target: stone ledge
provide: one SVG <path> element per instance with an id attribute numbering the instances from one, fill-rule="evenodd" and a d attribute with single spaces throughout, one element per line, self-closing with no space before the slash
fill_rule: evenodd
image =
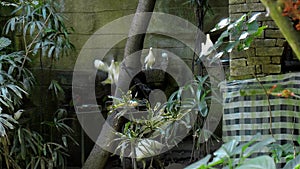
<path id="1" fill-rule="evenodd" d="M 281 56 L 283 52 L 284 48 L 282 47 L 270 47 L 266 48 L 256 48 L 256 55 L 259 56 Z"/>
<path id="2" fill-rule="evenodd" d="M 235 67 L 246 66 L 246 63 L 247 59 L 243 58 L 239 59 L 234 59 L 230 60 L 230 67 L 233 67 L 231 68 Z"/>
<path id="3" fill-rule="evenodd" d="M 229 5 L 229 13 L 246 13 L 250 11 L 254 12 L 265 11 L 265 8 L 263 4 L 259 3 L 249 3 L 247 4 L 239 4 Z"/>
<path id="4" fill-rule="evenodd" d="M 253 48 L 251 48 L 245 51 L 239 51 L 235 50 L 230 53 L 230 58 L 233 59 L 241 58 L 245 58 L 253 56 L 255 56 L 255 49 Z"/>
<path id="5" fill-rule="evenodd" d="M 277 39 L 276 42 L 276 46 L 282 47 L 282 45 L 283 47 L 286 42 L 286 40 L 284 39 Z"/>
<path id="6" fill-rule="evenodd" d="M 229 4 L 231 5 L 232 4 L 242 4 L 246 2 L 246 0 L 229 0 Z"/>
<path id="7" fill-rule="evenodd" d="M 260 0 L 246 0 L 246 3 L 253 3 L 260 2 Z"/>
<path id="8" fill-rule="evenodd" d="M 267 29 L 266 31 L 265 29 L 265 38 L 284 38 L 284 37 L 280 31 L 281 30 L 271 30 Z"/>
<path id="9" fill-rule="evenodd" d="M 281 64 L 281 57 L 271 57 L 271 63 L 276 64 Z"/>
<path id="10" fill-rule="evenodd" d="M 269 29 L 270 28 L 273 28 L 274 30 L 274 28 L 278 29 L 278 28 L 275 22 L 273 21 L 263 21 L 262 25 L 267 25 Z"/>
<path id="11" fill-rule="evenodd" d="M 252 75 L 255 71 L 255 66 L 247 66 L 245 67 L 239 67 L 231 68 L 230 71 L 230 76 L 239 76 Z"/>
<path id="12" fill-rule="evenodd" d="M 260 47 L 264 46 L 266 47 L 275 46 L 276 44 L 276 39 L 256 39 L 255 41 L 254 39 L 253 46 L 256 47 Z"/>
<path id="13" fill-rule="evenodd" d="M 248 60 L 247 64 L 250 65 L 255 65 L 270 64 L 271 62 L 271 58 L 269 57 L 249 57 Z"/>
<path id="14" fill-rule="evenodd" d="M 266 12 L 262 12 L 262 13 L 257 19 L 257 21 L 273 21 L 273 20 L 270 16 L 266 16 Z"/>
<path id="15" fill-rule="evenodd" d="M 281 73 L 281 65 L 262 65 L 262 72 L 268 74 L 276 74 Z"/>

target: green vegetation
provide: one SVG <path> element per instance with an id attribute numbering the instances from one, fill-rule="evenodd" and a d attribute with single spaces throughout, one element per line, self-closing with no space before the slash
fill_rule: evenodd
<path id="1" fill-rule="evenodd" d="M 68 111 L 59 108 L 49 119 L 44 119 L 38 122 L 34 116 L 34 111 L 25 107 L 24 102 L 29 103 L 28 97 L 32 97 L 32 92 L 35 88 L 36 80 L 29 67 L 30 58 L 38 54 L 42 62 L 42 57 L 47 56 L 52 60 L 58 58 L 64 53 L 73 48 L 68 38 L 69 33 L 64 24 L 64 20 L 58 10 L 57 5 L 52 1 L 23 1 L 21 0 L 14 3 L 6 2 L 1 2 L 2 5 L 14 8 L 11 17 L 5 26 L 4 33 L 21 34 L 21 39 L 23 46 L 15 46 L 21 49 L 15 52 L 10 52 L 11 39 L 0 37 L 0 86 L 1 90 L 0 103 L 0 165 L 8 169 L 39 168 L 43 169 L 62 168 L 66 168 L 66 158 L 68 155 L 68 147 L 70 142 L 77 144 L 72 136 L 74 131 L 65 123 L 73 119 L 68 118 Z M 60 103 L 64 94 L 62 87 L 54 79 L 49 86 L 49 91 L 53 91 L 53 99 Z M 55 132 L 56 138 L 51 137 Z"/>

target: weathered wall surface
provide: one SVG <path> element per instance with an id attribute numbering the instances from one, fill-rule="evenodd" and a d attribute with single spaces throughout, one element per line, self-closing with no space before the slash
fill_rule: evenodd
<path id="1" fill-rule="evenodd" d="M 99 1 L 91 0 L 61 0 L 63 14 L 66 16 L 68 25 L 74 28 L 75 32 L 71 36 L 71 42 L 75 44 L 76 49 L 71 56 L 66 56 L 56 61 L 53 67 L 55 69 L 72 71 L 74 67 L 78 54 L 87 40 L 100 28 L 110 22 L 119 18 L 130 14 L 134 14 L 139 0 L 117 0 L 113 1 L 109 0 L 103 0 Z M 166 48 L 180 57 L 185 58 L 184 60 L 190 65 L 190 61 L 192 57 L 192 52 L 186 48 L 176 40 L 170 40 L 170 38 L 158 35 L 149 34 L 145 41 L 145 48 L 149 48 L 151 46 L 158 48 Z M 186 19 L 192 23 L 195 23 L 195 16 L 192 6 L 185 0 L 158 0 L 155 7 L 155 12 L 162 12 L 172 14 Z M 210 1 L 214 14 L 208 14 L 205 19 L 204 30 L 206 32 L 214 26 L 220 19 L 228 16 L 228 1 Z M 108 55 L 110 55 L 120 60 L 123 58 L 123 51 L 126 41 L 124 40 L 113 48 Z M 45 59 L 43 64 L 50 65 L 49 61 Z M 34 59 L 34 61 L 38 67 L 38 58 Z M 99 48 L 106 48 L 103 46 L 99 46 Z"/>
<path id="2" fill-rule="evenodd" d="M 246 14 L 251 11 L 253 15 L 256 12 L 260 12 L 264 13 L 258 18 L 260 25 L 268 25 L 268 27 L 263 33 L 261 37 L 255 40 L 253 44 L 249 50 L 242 52 L 236 52 L 231 53 L 230 58 L 231 58 L 230 65 L 230 74 L 233 79 L 240 79 L 253 78 L 253 73 L 260 75 L 277 74 L 281 73 L 281 58 L 284 49 L 284 45 L 286 41 L 274 22 L 270 17 L 265 17 L 266 13 L 264 5 L 258 0 L 229 0 L 229 13 L 230 17 L 234 18 L 238 18 L 244 14 Z"/>

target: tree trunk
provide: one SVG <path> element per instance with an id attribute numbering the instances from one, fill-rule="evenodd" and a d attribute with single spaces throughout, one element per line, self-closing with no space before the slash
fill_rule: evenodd
<path id="1" fill-rule="evenodd" d="M 126 45 L 124 55 L 125 62 L 125 69 L 129 77 L 132 73 L 126 67 L 132 67 L 137 70 L 141 65 L 140 60 L 129 57 L 132 54 L 143 49 L 143 46 L 145 35 L 144 33 L 146 32 L 152 15 L 147 14 L 143 14 L 140 12 L 153 12 L 156 0 L 139 0 L 138 6 L 130 28 L 129 34 Z M 105 124 L 103 125 L 101 133 L 98 138 L 97 143 L 92 150 L 83 167 L 83 169 L 102 169 L 104 168 L 109 157 L 111 153 L 101 148 L 98 144 L 104 145 L 109 145 L 115 136 L 111 129 L 113 129 L 116 131 L 120 131 L 121 127 L 123 126 L 124 122 L 123 120 L 116 120 L 115 116 L 117 112 L 113 113 L 113 114 L 109 115 L 107 119 Z M 121 84 L 117 86 L 122 86 L 122 81 L 120 81 Z M 140 35 L 132 36 L 136 34 Z M 118 94 L 115 95 L 118 96 Z"/>
<path id="2" fill-rule="evenodd" d="M 261 1 L 266 7 L 269 10 L 270 14 L 270 15 L 278 27 L 295 53 L 298 59 L 300 60 L 300 47 L 299 49 L 300 43 L 300 31 L 297 31 L 294 27 L 290 19 L 282 14 L 283 8 L 283 0 L 275 0 L 277 1 L 271 0 L 261 0 Z"/>

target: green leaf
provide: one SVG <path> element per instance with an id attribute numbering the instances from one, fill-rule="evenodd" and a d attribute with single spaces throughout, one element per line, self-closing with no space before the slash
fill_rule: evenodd
<path id="1" fill-rule="evenodd" d="M 42 9 L 42 16 L 45 21 L 47 17 L 46 11 L 46 8 L 44 6 Z"/>
<path id="2" fill-rule="evenodd" d="M 235 41 L 233 41 L 229 42 L 225 49 L 225 51 L 229 53 L 235 48 L 238 43 L 239 45 L 239 41 L 237 40 Z"/>
<path id="3" fill-rule="evenodd" d="M 223 43 L 223 39 L 229 36 L 229 31 L 227 30 L 223 32 L 220 36 L 217 41 L 214 45 L 215 50 L 216 49 Z"/>
<path id="4" fill-rule="evenodd" d="M 251 18 L 249 18 L 247 22 L 250 23 L 251 23 L 257 19 L 261 14 L 261 12 L 259 12 L 251 16 Z"/>
<path id="5" fill-rule="evenodd" d="M 266 139 L 265 139 L 262 141 L 256 143 L 247 149 L 246 148 L 245 155 L 246 157 L 250 156 L 252 153 L 261 151 L 264 148 L 268 145 L 276 141 L 273 137 L 271 137 Z"/>
<path id="6" fill-rule="evenodd" d="M 6 131 L 3 125 L 0 123 L 0 137 L 4 137 L 6 135 Z"/>
<path id="7" fill-rule="evenodd" d="M 252 22 L 248 24 L 247 23 L 248 28 L 247 32 L 250 34 L 254 34 L 255 33 L 259 30 L 259 26 L 258 22 L 254 21 L 256 22 Z"/>
<path id="8" fill-rule="evenodd" d="M 207 155 L 207 156 L 199 161 L 192 164 L 184 168 L 187 169 L 197 169 L 204 165 L 208 165 L 207 164 L 209 161 L 211 157 L 211 155 Z"/>
<path id="9" fill-rule="evenodd" d="M 229 25 L 230 23 L 230 18 L 224 18 L 226 19 L 222 19 L 211 31 L 212 32 L 219 30 Z"/>
<path id="10" fill-rule="evenodd" d="M 14 125 L 13 125 L 5 119 L 1 118 L 0 119 L 0 123 L 2 123 L 2 124 L 10 129 L 14 129 Z"/>
<path id="11" fill-rule="evenodd" d="M 265 29 L 269 26 L 261 26 L 263 27 L 259 27 L 257 31 L 257 32 L 253 35 L 257 37 L 261 36 L 264 30 Z"/>
<path id="12" fill-rule="evenodd" d="M 6 47 L 10 45 L 11 44 L 11 40 L 7 38 L 3 37 L 1 37 L 0 40 L 0 50 L 1 50 Z"/>
<path id="13" fill-rule="evenodd" d="M 222 145 L 222 147 L 215 152 L 214 151 L 214 155 L 218 158 L 230 157 L 234 152 L 234 150 L 237 146 L 239 142 L 235 140 L 231 140 L 231 141 Z"/>
<path id="14" fill-rule="evenodd" d="M 31 26 L 30 27 L 30 34 L 32 37 L 35 30 L 35 26 L 36 26 L 35 22 L 32 22 Z"/>
<path id="15" fill-rule="evenodd" d="M 297 167 L 300 163 L 300 156 L 299 154 L 296 158 L 288 162 L 287 163 L 283 168 L 284 169 L 293 169 Z"/>
<path id="16" fill-rule="evenodd" d="M 240 166 L 235 169 L 276 169 L 276 166 L 274 161 L 271 157 L 264 155 L 265 156 L 260 156 L 249 160 L 245 160 L 245 162 Z"/>
<path id="17" fill-rule="evenodd" d="M 241 40 L 246 39 L 249 34 L 249 33 L 245 31 L 240 35 L 239 40 Z"/>

